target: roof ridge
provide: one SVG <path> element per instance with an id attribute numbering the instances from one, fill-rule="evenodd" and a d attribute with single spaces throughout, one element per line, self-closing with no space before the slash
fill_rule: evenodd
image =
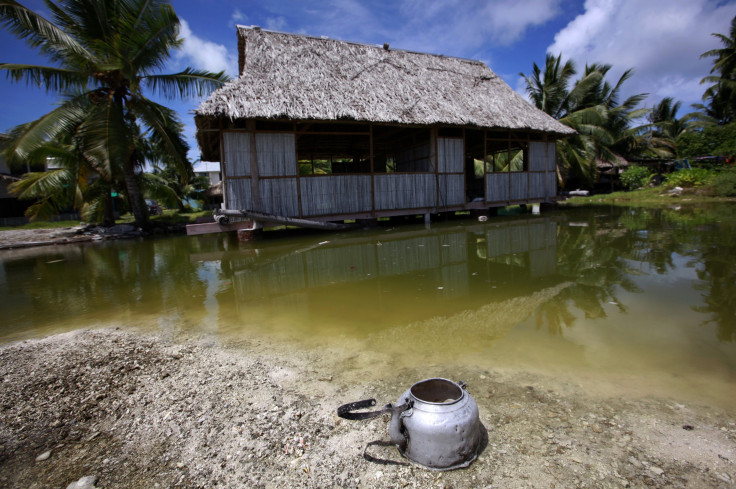
<path id="1" fill-rule="evenodd" d="M 382 44 L 384 45 L 346 40 L 335 38 L 331 38 L 327 36 L 319 36 L 274 30 L 272 29 L 265 29 L 259 26 L 255 25 L 248 26 L 237 24 L 236 27 L 238 31 L 243 30 L 249 30 L 290 36 L 316 40 L 337 42 L 352 45 L 378 49 L 382 49 L 399 52 L 418 55 L 432 56 L 447 59 L 452 59 L 474 63 L 478 63 L 486 65 L 483 61 L 476 59 L 433 53 L 396 48 L 389 48 L 389 43 Z"/>

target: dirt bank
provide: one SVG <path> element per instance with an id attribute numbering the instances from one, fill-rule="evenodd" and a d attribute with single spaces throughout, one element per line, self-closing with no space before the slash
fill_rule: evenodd
<path id="1" fill-rule="evenodd" d="M 185 224 L 175 224 L 153 223 L 153 227 L 147 232 L 131 224 L 121 224 L 107 228 L 93 225 L 85 226 L 39 229 L 14 229 L 0 231 L 0 250 L 24 248 L 90 242 L 97 242 L 106 240 L 138 238 L 151 235 L 170 234 L 185 234 Z"/>
<path id="2" fill-rule="evenodd" d="M 90 235 L 85 236 L 78 233 L 80 228 L 72 227 L 66 228 L 32 229 L 17 229 L 0 231 L 0 250 L 5 249 L 29 247 L 89 241 L 95 239 Z"/>
<path id="3" fill-rule="evenodd" d="M 467 469 L 438 473 L 406 465 L 383 465 L 363 458 L 367 443 L 387 439 L 387 418 L 358 422 L 342 421 L 334 415 L 337 405 L 373 396 L 381 403 L 392 401 L 411 383 L 426 377 L 426 368 L 404 369 L 380 380 L 370 379 L 370 362 L 319 347 L 307 352 L 258 341 L 223 346 L 206 339 L 186 339 L 109 330 L 75 332 L 0 347 L 0 487 L 64 488 L 86 476 L 92 476 L 98 488 L 323 487 L 565 488 L 574 487 L 694 488 L 733 487 L 736 477 L 736 420 L 733 415 L 710 407 L 679 403 L 675 400 L 594 398 L 573 385 L 526 372 L 458 370 L 446 371 L 446 377 L 465 380 L 479 405 L 482 422 L 488 432 L 488 443 L 478 460 Z M 375 457 L 403 462 L 394 448 L 371 445 L 368 452 Z"/>

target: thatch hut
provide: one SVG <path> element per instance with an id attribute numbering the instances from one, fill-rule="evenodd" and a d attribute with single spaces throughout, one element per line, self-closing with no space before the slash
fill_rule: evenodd
<path id="1" fill-rule="evenodd" d="M 378 46 L 238 26 L 239 77 L 213 93 L 196 111 L 197 136 L 203 159 L 221 162 L 226 209 L 246 209 L 275 215 L 325 221 L 398 215 L 421 214 L 553 201 L 557 193 L 555 140 L 574 132 L 527 102 L 480 61 L 391 49 L 388 45 Z"/>

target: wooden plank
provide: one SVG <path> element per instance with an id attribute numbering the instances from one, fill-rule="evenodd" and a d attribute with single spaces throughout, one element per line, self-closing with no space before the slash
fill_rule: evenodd
<path id="1" fill-rule="evenodd" d="M 253 221 L 240 221 L 237 222 L 221 225 L 215 222 L 196 224 L 190 224 L 186 226 L 186 232 L 188 236 L 225 232 L 236 231 L 240 229 L 251 229 L 254 225 Z"/>

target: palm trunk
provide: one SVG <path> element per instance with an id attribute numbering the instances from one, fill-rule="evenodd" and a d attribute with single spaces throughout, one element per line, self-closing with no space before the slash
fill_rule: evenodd
<path id="1" fill-rule="evenodd" d="M 144 200 L 137 175 L 135 171 L 135 162 L 132 158 L 125 166 L 124 170 L 125 174 L 124 176 L 129 202 L 135 221 L 136 225 L 146 230 L 151 228 L 151 223 L 149 219 L 148 210 Z"/>
<path id="2" fill-rule="evenodd" d="M 102 225 L 106 227 L 112 226 L 115 224 L 114 211 L 114 198 L 110 195 L 110 191 L 108 190 L 104 201 L 103 220 Z"/>

